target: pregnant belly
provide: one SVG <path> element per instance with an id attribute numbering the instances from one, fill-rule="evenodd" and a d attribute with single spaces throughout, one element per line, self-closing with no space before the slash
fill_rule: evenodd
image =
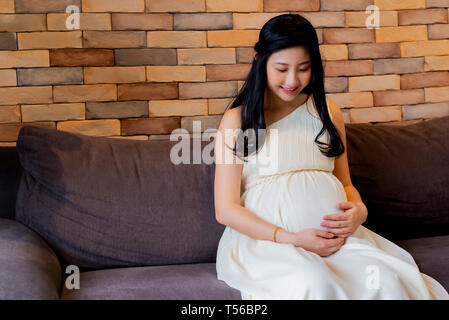
<path id="1" fill-rule="evenodd" d="M 323 216 L 329 214 L 343 212 L 343 210 L 337 208 L 337 203 L 347 201 L 346 195 L 343 187 L 340 181 L 331 172 L 317 171 L 299 171 L 285 174 L 281 174 L 271 179 L 265 179 L 245 192 L 242 196 L 241 200 L 241 204 L 254 213 L 267 221 L 282 227 L 290 232 L 296 232 L 303 229 L 311 228 L 325 230 L 320 225 Z"/>

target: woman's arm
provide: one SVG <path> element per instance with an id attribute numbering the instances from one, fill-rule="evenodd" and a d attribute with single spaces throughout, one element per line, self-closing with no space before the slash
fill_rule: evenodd
<path id="1" fill-rule="evenodd" d="M 358 226 L 366 221 L 368 213 L 367 209 L 361 198 L 360 194 L 353 185 L 351 180 L 347 156 L 347 146 L 345 126 L 342 114 L 340 107 L 330 100 L 326 99 L 331 114 L 332 120 L 339 133 L 345 148 L 344 153 L 335 159 L 333 173 L 341 182 L 344 188 L 348 201 L 337 205 L 346 212 L 342 213 L 332 214 L 323 216 L 323 220 L 331 220 L 320 225 L 327 227 L 329 231 L 334 233 L 339 236 L 347 236 L 356 230 Z"/>
<path id="2" fill-rule="evenodd" d="M 215 215 L 218 222 L 252 238 L 259 240 L 274 241 L 274 232 L 277 226 L 272 224 L 258 216 L 240 204 L 241 182 L 241 175 L 243 167 L 243 161 L 237 158 L 226 145 L 230 147 L 234 146 L 235 140 L 234 131 L 240 128 L 240 112 L 238 107 L 225 112 L 220 123 L 215 141 L 215 161 L 216 165 L 215 169 L 214 192 Z M 276 242 L 283 243 L 292 243 L 292 234 L 283 229 L 279 229 L 276 234 Z"/>

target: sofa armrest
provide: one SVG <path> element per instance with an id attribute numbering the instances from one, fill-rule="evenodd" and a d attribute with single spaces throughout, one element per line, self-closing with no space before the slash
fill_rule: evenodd
<path id="1" fill-rule="evenodd" d="M 0 299 L 10 299 L 14 300 L 25 299 L 59 299 L 61 283 L 61 265 L 56 255 L 53 251 L 39 235 L 24 225 L 14 220 L 6 219 L 0 219 L 0 264 L 1 268 L 0 277 Z"/>

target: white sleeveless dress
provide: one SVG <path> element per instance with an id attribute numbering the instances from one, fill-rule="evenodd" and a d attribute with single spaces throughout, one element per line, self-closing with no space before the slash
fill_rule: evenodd
<path id="1" fill-rule="evenodd" d="M 292 244 L 282 244 L 271 241 L 253 239 L 227 226 L 218 245 L 216 264 L 217 277 L 231 287 L 240 290 L 243 299 L 379 299 L 449 299 L 447 291 L 434 279 L 420 272 L 412 256 L 405 250 L 361 225 L 337 252 L 325 258 Z M 336 207 L 336 203 L 348 201 L 343 186 L 332 172 L 334 168 L 334 158 L 328 158 L 320 152 L 314 140 L 323 125 L 316 111 L 312 95 L 305 103 L 283 118 L 268 127 L 264 145 L 257 155 L 251 155 L 243 166 L 241 189 L 241 205 L 267 221 L 290 232 L 296 232 L 305 228 L 325 229 L 319 225 L 323 215 L 343 211 Z M 329 142 L 326 132 L 318 140 Z"/>

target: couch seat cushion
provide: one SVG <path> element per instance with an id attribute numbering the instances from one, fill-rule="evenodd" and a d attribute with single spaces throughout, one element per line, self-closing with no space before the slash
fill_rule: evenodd
<path id="1" fill-rule="evenodd" d="M 429 237 L 397 241 L 395 243 L 410 253 L 414 258 L 421 272 L 435 279 L 449 292 L 449 274 L 447 271 L 449 264 L 449 235 L 445 236 Z"/>
<path id="2" fill-rule="evenodd" d="M 67 290 L 65 287 L 61 295 L 62 299 L 90 300 L 95 299 L 108 300 L 113 299 L 136 300 L 195 300 L 199 299 L 206 300 L 241 300 L 240 291 L 234 289 L 217 279 L 215 263 L 196 264 L 119 268 L 84 272 L 80 273 L 80 289 Z"/>

